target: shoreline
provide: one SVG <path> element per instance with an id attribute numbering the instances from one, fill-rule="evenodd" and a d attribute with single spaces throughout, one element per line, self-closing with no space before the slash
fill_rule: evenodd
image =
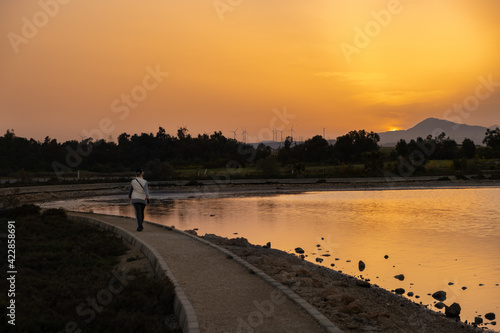
<path id="1" fill-rule="evenodd" d="M 307 192 L 330 191 L 371 191 L 404 190 L 453 189 L 494 188 L 500 187 L 500 180 L 481 179 L 456 180 L 439 180 L 443 177 L 420 177 L 400 180 L 390 183 L 383 178 L 357 178 L 305 179 L 271 179 L 231 180 L 222 182 L 212 181 L 198 182 L 194 185 L 188 186 L 186 181 L 180 182 L 163 182 L 153 181 L 149 183 L 153 201 L 155 192 L 172 192 L 179 196 L 174 199 L 186 199 L 210 196 L 249 196 L 287 194 L 297 194 Z M 72 184 L 30 186 L 0 188 L 0 202 L 6 207 L 28 203 L 41 203 L 53 201 L 86 198 L 99 196 L 124 195 L 128 192 L 129 182 L 124 183 Z"/>

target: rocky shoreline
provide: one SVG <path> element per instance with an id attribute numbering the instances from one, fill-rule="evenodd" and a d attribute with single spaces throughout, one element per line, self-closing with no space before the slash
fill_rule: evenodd
<path id="1" fill-rule="evenodd" d="M 395 332 L 414 333 L 433 332 L 448 333 L 461 332 L 472 333 L 493 331 L 467 324 L 460 321 L 458 317 L 451 318 L 431 310 L 404 297 L 381 288 L 370 283 L 325 267 L 319 266 L 309 262 L 298 256 L 264 246 L 251 245 L 245 238 L 229 239 L 210 234 L 206 234 L 204 239 L 227 249 L 264 272 L 296 293 L 316 308 L 330 320 L 346 332 Z M 197 234 L 193 229 L 188 233 Z"/>

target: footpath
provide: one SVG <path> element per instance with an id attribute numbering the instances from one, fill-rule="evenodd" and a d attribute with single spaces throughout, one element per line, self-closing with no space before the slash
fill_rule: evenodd
<path id="1" fill-rule="evenodd" d="M 342 333 L 342 331 L 301 298 L 256 268 L 224 249 L 218 247 L 199 238 L 177 230 L 151 223 L 144 223 L 144 230 L 137 233 L 134 219 L 123 217 L 94 214 L 76 213 L 70 212 L 69 216 L 72 220 L 96 224 L 121 236 L 140 248 L 149 259 L 158 275 L 166 274 L 176 287 L 176 313 L 184 332 L 305 332 L 309 333 L 322 332 Z"/>

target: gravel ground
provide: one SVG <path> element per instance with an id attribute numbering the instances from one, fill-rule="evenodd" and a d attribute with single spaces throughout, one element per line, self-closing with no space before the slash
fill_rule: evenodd
<path id="1" fill-rule="evenodd" d="M 347 332 L 387 332 L 422 333 L 432 332 L 447 333 L 457 332 L 466 333 L 488 332 L 486 330 L 467 325 L 455 319 L 448 318 L 443 315 L 432 311 L 401 296 L 396 295 L 388 291 L 352 277 L 327 268 L 315 265 L 296 256 L 282 251 L 251 245 L 244 238 L 234 239 L 223 238 L 213 235 L 204 235 L 205 239 L 225 248 L 265 272 L 279 282 L 285 285 L 314 306 L 341 329 Z"/>

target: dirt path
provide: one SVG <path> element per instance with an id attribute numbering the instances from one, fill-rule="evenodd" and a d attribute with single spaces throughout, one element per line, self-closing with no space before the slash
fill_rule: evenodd
<path id="1" fill-rule="evenodd" d="M 214 248 L 190 237 L 182 233 L 175 232 L 155 225 L 147 224 L 142 232 L 136 232 L 134 219 L 93 214 L 98 219 L 126 230 L 142 241 L 156 249 L 164 259 L 195 309 L 201 332 L 326 332 L 323 327 L 300 307 L 275 288 L 225 254 Z M 73 216 L 90 216 L 87 214 L 69 213 Z"/>

